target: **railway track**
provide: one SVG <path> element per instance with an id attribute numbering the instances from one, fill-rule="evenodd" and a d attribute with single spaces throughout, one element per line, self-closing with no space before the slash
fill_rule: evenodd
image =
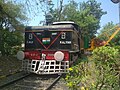
<path id="1" fill-rule="evenodd" d="M 14 82 L 19 80 L 25 77 L 30 75 L 30 73 L 26 73 L 26 72 L 19 71 L 19 72 L 14 73 L 16 74 L 11 74 L 3 77 L 3 78 L 0 79 L 0 89 L 12 83 L 14 83 Z"/>
<path id="2" fill-rule="evenodd" d="M 66 88 L 68 87 L 65 86 L 65 82 L 61 81 L 60 80 L 62 76 L 63 75 L 41 75 L 31 74 L 18 80 L 12 82 L 8 84 L 4 85 L 4 88 L 2 85 L 2 90 L 68 90 Z"/>

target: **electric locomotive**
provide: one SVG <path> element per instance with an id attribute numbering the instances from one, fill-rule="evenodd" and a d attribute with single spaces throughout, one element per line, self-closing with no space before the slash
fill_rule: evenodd
<path id="1" fill-rule="evenodd" d="M 45 26 L 27 26 L 25 29 L 25 50 L 23 51 L 19 51 L 17 54 L 18 59 L 22 60 L 22 67 L 24 71 L 32 72 L 38 74 L 54 74 L 67 73 L 69 70 L 70 65 L 78 58 L 78 56 L 81 52 L 81 44 L 80 46 L 81 38 L 81 31 L 79 26 L 73 22 L 55 22 L 51 25 Z"/>

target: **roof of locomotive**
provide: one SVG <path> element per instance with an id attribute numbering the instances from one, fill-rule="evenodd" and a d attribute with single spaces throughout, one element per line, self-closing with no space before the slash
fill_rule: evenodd
<path id="1" fill-rule="evenodd" d="M 57 25 L 64 24 L 76 24 L 74 22 L 70 21 L 62 21 L 58 22 L 53 22 L 53 25 Z"/>
<path id="2" fill-rule="evenodd" d="M 61 21 L 59 22 L 53 22 L 53 25 L 65 25 L 70 24 L 74 26 L 74 28 L 78 29 L 79 27 L 75 22 L 69 21 Z"/>
<path id="3" fill-rule="evenodd" d="M 67 24 L 65 25 L 56 25 L 44 26 L 28 26 L 24 29 L 27 31 L 32 30 L 50 30 L 63 29 L 70 29 L 75 27 L 71 24 Z"/>
<path id="4" fill-rule="evenodd" d="M 27 30 L 42 30 L 40 29 L 45 30 L 47 30 L 50 29 L 48 30 L 53 29 L 66 29 L 70 28 L 68 29 L 75 28 L 76 28 L 76 31 L 79 27 L 79 26 L 73 22 L 71 21 L 62 21 L 58 22 L 53 22 L 53 24 L 48 26 L 28 26 L 24 29 Z"/>

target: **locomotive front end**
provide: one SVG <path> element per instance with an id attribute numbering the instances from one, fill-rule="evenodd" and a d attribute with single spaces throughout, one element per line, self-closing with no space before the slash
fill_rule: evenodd
<path id="1" fill-rule="evenodd" d="M 26 27 L 25 32 L 25 50 L 23 51 L 19 51 L 17 54 L 18 59 L 22 60 L 22 67 L 24 71 L 31 72 L 38 74 L 54 74 L 67 73 L 69 68 L 70 60 L 71 58 L 70 51 L 72 47 L 72 38 L 73 26 L 71 25 L 50 25 L 52 26 L 48 26 Z"/>
<path id="2" fill-rule="evenodd" d="M 56 24 L 48 26 L 29 26 L 25 28 L 25 47 L 24 51 L 19 51 L 17 54 L 17 58 L 20 60 L 22 60 L 22 67 L 24 71 L 31 72 L 38 74 L 53 74 L 68 73 L 69 71 L 69 67 L 78 57 L 79 52 L 80 54 L 80 31 L 77 25 L 69 23 L 64 23 L 60 24 Z"/>

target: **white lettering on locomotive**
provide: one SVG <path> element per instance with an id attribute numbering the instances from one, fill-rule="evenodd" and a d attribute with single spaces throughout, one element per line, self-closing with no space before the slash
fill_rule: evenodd
<path id="1" fill-rule="evenodd" d="M 28 44 L 33 44 L 33 41 L 27 41 Z"/>
<path id="2" fill-rule="evenodd" d="M 54 54 L 47 54 L 47 56 L 54 56 Z"/>
<path id="3" fill-rule="evenodd" d="M 53 33 L 51 34 L 53 35 L 57 35 L 57 32 Z"/>
<path id="4" fill-rule="evenodd" d="M 29 37 L 30 40 L 33 39 L 33 36 L 30 32 Z"/>
<path id="5" fill-rule="evenodd" d="M 71 41 L 60 41 L 60 44 L 71 44 Z"/>
<path id="6" fill-rule="evenodd" d="M 66 39 L 66 33 L 64 31 L 61 36 L 61 39 Z"/>

